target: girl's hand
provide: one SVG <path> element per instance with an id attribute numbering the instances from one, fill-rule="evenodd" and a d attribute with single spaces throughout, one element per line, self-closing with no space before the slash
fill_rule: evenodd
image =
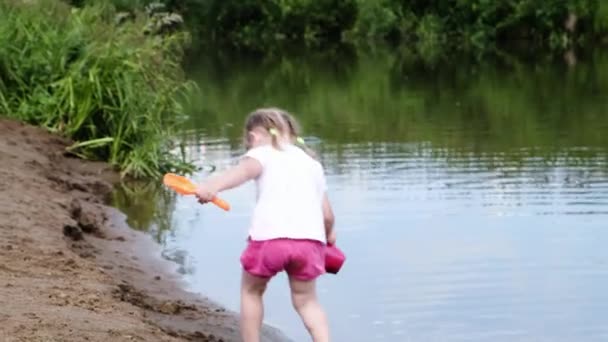
<path id="1" fill-rule="evenodd" d="M 204 204 L 214 199 L 217 193 L 217 192 L 210 188 L 211 187 L 203 186 L 197 186 L 197 190 L 196 188 L 195 194 L 201 204 Z"/>
<path id="2" fill-rule="evenodd" d="M 334 229 L 330 229 L 332 230 L 327 234 L 326 238 L 328 246 L 329 245 L 335 245 L 336 241 L 336 233 Z"/>

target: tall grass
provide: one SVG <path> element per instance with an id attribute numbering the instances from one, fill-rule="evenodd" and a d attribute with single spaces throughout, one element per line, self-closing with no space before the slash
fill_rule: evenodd
<path id="1" fill-rule="evenodd" d="M 184 116 L 179 97 L 192 86 L 183 77 L 180 62 L 186 35 L 181 33 L 150 35 L 143 33 L 150 18 L 138 13 L 133 19 L 118 23 L 115 8 L 103 2 L 77 9 L 57 0 L 38 1 L 7 1 L 0 3 L 0 113 L 41 126 L 70 138 L 76 142 L 68 150 L 82 157 L 105 160 L 119 168 L 123 175 L 137 178 L 158 176 L 164 171 L 187 168 L 188 164 L 170 152 L 169 142 L 173 129 Z"/>

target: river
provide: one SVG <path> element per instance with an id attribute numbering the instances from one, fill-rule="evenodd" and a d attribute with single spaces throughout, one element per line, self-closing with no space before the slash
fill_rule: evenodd
<path id="1" fill-rule="evenodd" d="M 499 54 L 484 59 L 473 56 L 418 54 L 405 50 L 366 49 L 363 53 L 346 47 L 317 52 L 301 51 L 285 54 L 239 54 L 218 50 L 191 60 L 187 73 L 200 87 L 186 105 L 191 117 L 180 136 L 189 155 L 203 168 L 193 176 L 199 180 L 234 163 L 243 152 L 240 140 L 243 119 L 248 112 L 260 106 L 278 106 L 294 112 L 305 127 L 307 143 L 318 152 L 326 171 L 330 195 L 337 218 L 338 243 L 349 258 L 339 275 L 324 275 L 319 282 L 320 298 L 329 315 L 334 341 L 607 341 L 608 333 L 608 205 L 608 53 L 590 52 L 571 58 L 530 54 L 521 57 Z M 228 213 L 213 206 L 200 206 L 193 198 L 177 196 L 152 185 L 115 193 L 115 202 L 128 216 L 132 227 L 148 231 L 163 247 L 165 257 L 177 261 L 191 289 L 237 311 L 239 306 L 239 256 L 245 244 L 247 223 L 254 204 L 254 185 L 250 184 L 221 194 L 233 207 Z M 282 275 L 272 282 L 265 297 L 266 320 L 297 341 L 309 340 L 290 303 L 286 277 Z"/>

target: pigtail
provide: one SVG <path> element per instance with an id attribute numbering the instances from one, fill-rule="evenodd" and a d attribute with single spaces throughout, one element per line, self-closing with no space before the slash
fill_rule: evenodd
<path id="1" fill-rule="evenodd" d="M 319 159 L 316 153 L 311 149 L 307 146 L 305 141 L 300 135 L 301 128 L 296 119 L 289 113 L 285 111 L 280 111 L 281 116 L 283 120 L 286 124 L 289 131 L 289 134 L 293 140 L 295 145 L 302 149 L 306 153 L 312 158 L 318 161 Z"/>
<path id="2" fill-rule="evenodd" d="M 281 150 L 281 147 L 278 140 L 278 136 L 279 134 L 277 129 L 273 127 L 269 129 L 269 134 L 270 132 L 273 147 L 279 150 Z"/>
<path id="3" fill-rule="evenodd" d="M 262 127 L 268 131 L 271 137 L 272 146 L 278 150 L 282 150 L 280 139 L 288 135 L 291 139 L 292 143 L 300 148 L 312 158 L 319 161 L 317 154 L 307 146 L 304 140 L 300 135 L 300 127 L 296 119 L 289 113 L 283 110 L 276 108 L 262 108 L 250 113 L 246 121 L 244 133 L 244 142 L 249 149 L 250 143 L 248 133 L 256 127 Z"/>

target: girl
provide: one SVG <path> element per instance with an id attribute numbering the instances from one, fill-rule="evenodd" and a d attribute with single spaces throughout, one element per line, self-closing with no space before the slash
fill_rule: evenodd
<path id="1" fill-rule="evenodd" d="M 212 200 L 218 192 L 236 187 L 250 180 L 255 180 L 257 188 L 257 201 L 249 229 L 248 245 L 240 257 L 243 269 L 241 288 L 241 334 L 245 342 L 259 342 L 263 317 L 263 295 L 269 280 L 279 272 L 284 271 L 288 274 L 293 305 L 315 342 L 329 341 L 329 329 L 326 316 L 316 297 L 316 278 L 324 273 L 325 243 L 335 244 L 334 216 L 326 191 L 325 177 L 321 164 L 292 142 L 298 140 L 298 124 L 291 115 L 277 108 L 257 109 L 249 115 L 245 124 L 244 141 L 247 151 L 243 159 L 234 167 L 215 177 L 211 177 L 197 188 L 197 196 L 202 204 Z"/>

